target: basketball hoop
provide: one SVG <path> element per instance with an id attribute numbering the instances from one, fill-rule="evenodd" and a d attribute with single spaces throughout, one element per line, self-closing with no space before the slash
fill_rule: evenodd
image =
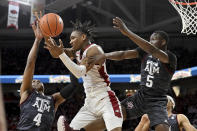
<path id="1" fill-rule="evenodd" d="M 186 33 L 187 35 L 192 34 L 196 34 L 197 32 L 197 4 L 196 0 L 169 0 L 169 1 L 178 12 L 180 14 L 182 21 L 182 29 L 181 33 Z"/>

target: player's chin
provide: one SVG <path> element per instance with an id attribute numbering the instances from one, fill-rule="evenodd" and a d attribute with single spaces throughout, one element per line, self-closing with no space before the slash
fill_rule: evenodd
<path id="1" fill-rule="evenodd" d="M 80 50 L 81 49 L 76 46 L 73 46 L 72 49 L 76 51 Z"/>

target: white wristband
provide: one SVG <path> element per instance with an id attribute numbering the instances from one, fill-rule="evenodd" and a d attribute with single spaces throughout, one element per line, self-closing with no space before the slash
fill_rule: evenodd
<path id="1" fill-rule="evenodd" d="M 59 57 L 66 67 L 78 78 L 79 78 L 84 75 L 86 74 L 86 66 L 84 65 L 78 65 L 71 60 L 65 53 L 61 53 L 63 54 L 59 55 Z"/>

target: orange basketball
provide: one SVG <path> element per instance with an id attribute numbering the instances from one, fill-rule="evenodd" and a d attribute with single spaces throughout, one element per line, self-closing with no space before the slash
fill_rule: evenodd
<path id="1" fill-rule="evenodd" d="M 41 31 L 44 36 L 52 37 L 56 37 L 57 36 L 63 31 L 63 27 L 64 25 L 63 21 L 60 16 L 54 13 L 47 13 L 49 14 L 45 14 L 40 20 L 40 27 Z"/>

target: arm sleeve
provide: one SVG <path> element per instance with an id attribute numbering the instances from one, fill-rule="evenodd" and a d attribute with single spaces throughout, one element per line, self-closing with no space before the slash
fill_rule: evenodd
<path id="1" fill-rule="evenodd" d="M 74 76 L 75 74 L 75 77 L 79 78 L 84 75 L 86 74 L 86 66 L 84 65 L 78 65 L 71 60 L 65 53 L 62 53 L 59 57 L 64 64 L 69 70 L 69 71 L 73 73 Z"/>

